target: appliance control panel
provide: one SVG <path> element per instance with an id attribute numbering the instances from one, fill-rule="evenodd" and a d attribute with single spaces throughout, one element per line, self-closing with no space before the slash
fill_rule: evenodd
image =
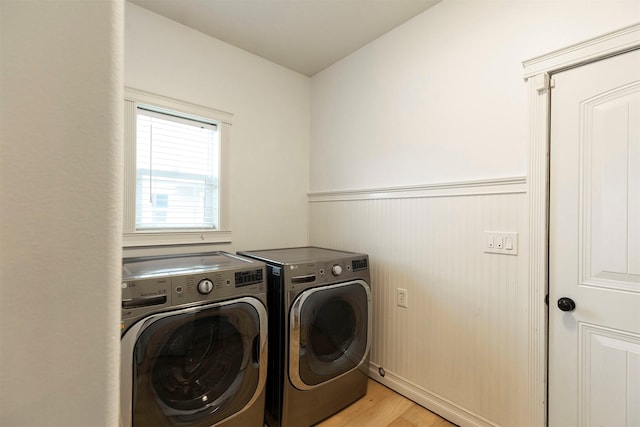
<path id="1" fill-rule="evenodd" d="M 122 319 L 134 319 L 146 314 L 171 307 L 226 300 L 237 296 L 266 293 L 265 266 L 254 267 L 242 270 L 225 270 L 194 272 L 188 274 L 126 280 L 122 282 Z"/>
<path id="2" fill-rule="evenodd" d="M 369 267 L 368 256 L 350 259 L 339 259 L 319 262 L 290 264 L 284 266 L 285 274 L 285 282 L 290 290 L 295 290 L 306 287 L 334 282 L 341 282 L 360 278 L 369 281 Z"/>
<path id="3" fill-rule="evenodd" d="M 247 293 L 247 294 L 265 292 L 265 269 L 263 267 L 237 271 L 226 271 L 204 272 L 197 274 L 192 274 L 172 277 L 172 297 L 173 305 L 181 305 L 199 301 L 220 300 Z"/>

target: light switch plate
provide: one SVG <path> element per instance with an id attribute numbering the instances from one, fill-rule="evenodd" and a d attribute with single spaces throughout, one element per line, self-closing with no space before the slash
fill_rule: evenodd
<path id="1" fill-rule="evenodd" d="M 397 288 L 397 305 L 401 307 L 408 308 L 408 293 L 406 289 L 402 288 Z"/>
<path id="2" fill-rule="evenodd" d="M 518 232 L 483 231 L 483 248 L 485 253 L 491 253 L 511 255 L 518 255 Z"/>

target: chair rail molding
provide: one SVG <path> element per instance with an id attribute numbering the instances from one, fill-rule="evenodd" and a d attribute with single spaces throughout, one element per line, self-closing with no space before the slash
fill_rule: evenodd
<path id="1" fill-rule="evenodd" d="M 346 190 L 342 190 L 322 192 L 312 192 L 308 194 L 309 202 L 349 201 L 358 200 L 391 199 L 420 198 L 431 197 L 448 197 L 477 195 L 508 194 L 523 193 L 527 191 L 526 177 L 509 177 L 502 178 L 468 181 L 436 183 L 409 186 Z"/>
<path id="2" fill-rule="evenodd" d="M 546 391 L 547 377 L 547 366 L 546 361 L 547 307 L 544 301 L 548 291 L 548 258 L 549 163 L 550 89 L 553 85 L 552 76 L 556 73 L 640 48 L 640 23 L 639 23 L 522 62 L 524 69 L 524 77 L 527 83 L 529 111 L 529 156 L 527 181 L 529 209 L 529 265 L 528 269 L 530 295 L 529 306 L 529 343 L 531 356 L 528 382 L 532 395 L 536 397 L 531 402 L 528 409 L 530 425 L 546 425 L 546 409 L 548 396 Z"/>

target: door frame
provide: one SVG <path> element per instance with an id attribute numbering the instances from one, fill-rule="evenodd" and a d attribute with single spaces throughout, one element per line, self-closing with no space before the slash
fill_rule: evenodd
<path id="1" fill-rule="evenodd" d="M 547 425 L 547 385 L 548 377 L 547 367 L 548 307 L 545 302 L 548 292 L 549 212 L 549 185 L 550 113 L 550 90 L 553 86 L 552 74 L 640 48 L 640 23 L 638 23 L 522 62 L 524 69 L 524 78 L 527 84 L 529 112 L 528 163 L 527 185 L 529 221 L 529 251 L 528 274 L 529 296 L 529 356 L 528 387 L 533 398 L 527 405 L 528 419 L 532 426 Z"/>

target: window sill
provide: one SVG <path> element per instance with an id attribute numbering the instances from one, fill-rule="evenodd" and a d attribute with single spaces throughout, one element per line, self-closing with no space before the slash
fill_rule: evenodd
<path id="1" fill-rule="evenodd" d="M 206 244 L 231 243 L 231 231 L 205 231 L 163 232 L 146 232 L 124 233 L 123 243 L 123 247 L 128 248 L 138 247 L 161 246 L 184 245 Z"/>

